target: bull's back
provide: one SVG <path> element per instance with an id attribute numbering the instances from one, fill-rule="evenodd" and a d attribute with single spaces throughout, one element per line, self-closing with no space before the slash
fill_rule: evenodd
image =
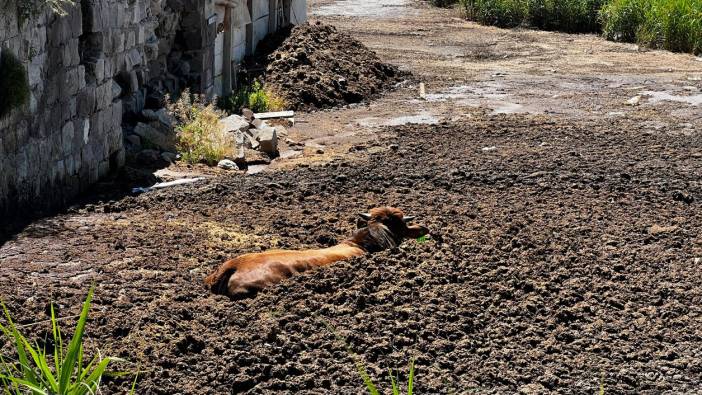
<path id="1" fill-rule="evenodd" d="M 337 261 L 364 254 L 360 248 L 343 244 L 337 246 L 323 249 L 305 250 L 273 250 L 257 253 L 250 253 L 241 255 L 224 263 L 218 270 L 206 279 L 206 283 L 210 285 L 215 293 L 221 293 L 226 289 L 230 295 L 250 294 L 262 288 L 276 283 L 294 275 L 320 266 L 324 266 Z"/>

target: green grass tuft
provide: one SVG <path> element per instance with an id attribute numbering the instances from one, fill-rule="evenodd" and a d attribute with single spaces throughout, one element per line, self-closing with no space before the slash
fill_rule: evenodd
<path id="1" fill-rule="evenodd" d="M 284 109 L 285 105 L 285 101 L 275 93 L 264 88 L 262 84 L 258 81 L 254 81 L 251 85 L 243 85 L 240 89 L 230 96 L 224 99 L 220 103 L 220 107 L 230 112 L 238 113 L 244 108 L 248 108 L 254 112 L 280 111 Z"/>
<path id="2" fill-rule="evenodd" d="M 353 351 L 344 337 L 340 335 L 330 323 L 323 319 L 319 318 L 323 324 L 336 338 L 339 342 L 343 344 L 354 363 L 357 371 L 370 395 L 380 395 L 380 392 L 367 372 L 365 365 L 358 354 Z M 414 379 L 415 375 L 414 359 L 410 359 L 409 372 L 406 395 L 412 395 L 413 393 Z M 393 395 L 400 395 L 399 380 L 396 374 L 390 369 L 388 369 L 388 376 L 391 382 L 392 390 Z"/>
<path id="3" fill-rule="evenodd" d="M 36 344 L 32 344 L 25 336 L 21 334 L 11 318 L 8 310 L 3 303 L 2 307 L 5 315 L 6 325 L 0 324 L 0 331 L 14 346 L 17 360 L 11 360 L 0 355 L 0 383 L 4 389 L 4 394 L 19 395 L 30 393 L 34 395 L 85 395 L 99 393 L 102 377 L 107 374 L 108 365 L 112 362 L 121 360 L 117 358 L 96 356 L 85 365 L 83 340 L 90 306 L 94 290 L 91 288 L 85 301 L 72 340 L 66 345 L 52 305 L 51 306 L 51 319 L 54 348 L 52 355 L 48 355 L 45 348 L 41 348 Z M 135 381 L 130 394 L 134 394 Z M 112 374 L 118 376 L 125 374 Z"/>
<path id="4" fill-rule="evenodd" d="M 176 101 L 172 102 L 170 97 L 166 97 L 168 111 L 176 120 L 176 131 L 177 147 L 181 155 L 182 160 L 188 163 L 205 163 L 209 165 L 215 165 L 221 160 L 233 154 L 233 144 L 232 137 L 223 131 L 218 124 L 225 114 L 216 108 L 215 104 L 210 102 L 202 95 L 192 95 L 187 88 Z"/>

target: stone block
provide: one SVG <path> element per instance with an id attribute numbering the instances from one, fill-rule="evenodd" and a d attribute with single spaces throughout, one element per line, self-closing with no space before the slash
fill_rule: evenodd
<path id="1" fill-rule="evenodd" d="M 229 132 L 235 132 L 237 131 L 244 132 L 248 131 L 250 126 L 248 121 L 244 117 L 237 115 L 231 115 L 225 118 L 224 118 L 219 121 L 219 126 L 222 131 L 226 133 Z"/>
<path id="2" fill-rule="evenodd" d="M 98 178 L 102 178 L 108 175 L 110 170 L 109 161 L 105 160 L 104 160 L 99 163 L 98 168 Z"/>
<path id="3" fill-rule="evenodd" d="M 111 96 L 113 101 L 117 99 L 121 96 L 123 91 L 119 84 L 115 81 L 113 79 L 112 84 L 112 94 Z"/>
<path id="4" fill-rule="evenodd" d="M 136 33 L 136 43 L 137 45 L 141 45 L 145 44 L 145 26 L 140 24 L 137 28 Z"/>
<path id="5" fill-rule="evenodd" d="M 61 86 L 60 90 L 62 98 L 67 98 L 73 96 L 77 94 L 81 87 L 85 85 L 84 73 L 84 69 L 81 67 L 74 67 L 66 71 L 61 80 Z"/>
<path id="6" fill-rule="evenodd" d="M 117 75 L 121 72 L 127 69 L 127 65 L 126 60 L 127 58 L 125 53 L 117 53 L 112 56 L 110 60 L 112 67 L 113 77 Z M 105 75 L 108 77 L 110 75 Z"/>
<path id="7" fill-rule="evenodd" d="M 45 91 L 44 92 L 44 97 L 48 106 L 52 105 L 58 101 L 61 96 L 61 91 L 62 81 L 64 78 L 65 71 L 61 70 L 54 75 L 48 77 L 44 84 Z"/>
<path id="8" fill-rule="evenodd" d="M 41 152 L 41 145 L 37 139 L 31 139 L 30 143 L 26 145 L 26 150 L 28 162 L 32 165 L 32 172 L 36 174 L 40 172 L 41 168 L 40 164 L 45 161 L 45 157 L 42 157 Z"/>
<path id="9" fill-rule="evenodd" d="M 105 79 L 113 78 L 115 76 L 116 72 L 117 69 L 114 68 L 113 63 L 111 60 L 104 60 L 104 75 Z"/>
<path id="10" fill-rule="evenodd" d="M 133 48 L 127 52 L 126 61 L 126 65 L 128 70 L 130 70 L 142 64 L 143 64 L 142 57 L 142 56 L 138 49 L 134 48 Z"/>
<path id="11" fill-rule="evenodd" d="M 113 104 L 112 109 L 112 113 L 113 125 L 121 127 L 123 114 L 122 102 L 120 101 L 114 101 Z"/>
<path id="12" fill-rule="evenodd" d="M 71 176 L 75 174 L 76 170 L 75 162 L 73 157 L 71 154 L 69 157 L 68 155 L 64 161 L 65 165 L 66 173 L 67 176 Z"/>
<path id="13" fill-rule="evenodd" d="M 16 138 L 16 146 L 18 150 L 22 147 L 28 145 L 29 139 L 29 133 L 28 124 L 26 120 L 24 120 L 16 124 L 15 128 Z"/>
<path id="14" fill-rule="evenodd" d="M 70 119 L 77 114 L 77 96 L 71 96 L 66 100 L 62 102 L 60 106 L 61 112 L 60 122 L 55 125 L 62 124 L 66 121 Z"/>
<path id="15" fill-rule="evenodd" d="M 94 135 L 97 139 L 98 137 L 103 135 L 102 123 L 100 121 L 99 114 L 101 113 L 97 112 L 91 115 L 89 122 L 90 122 L 90 133 L 91 139 L 92 141 Z"/>
<path id="16" fill-rule="evenodd" d="M 89 118 L 78 118 L 73 121 L 74 125 L 74 129 L 73 148 L 71 152 L 75 152 L 84 145 L 84 131 L 86 130 L 86 126 L 89 131 Z"/>
<path id="17" fill-rule="evenodd" d="M 85 88 L 86 84 L 85 71 L 85 66 L 83 65 L 78 65 L 76 69 L 78 81 L 79 83 L 79 89 L 81 89 Z"/>
<path id="18" fill-rule="evenodd" d="M 272 157 L 278 155 L 277 138 L 277 133 L 275 129 L 271 127 L 267 127 L 257 131 L 256 138 L 260 145 L 260 150 Z"/>
<path id="19" fill-rule="evenodd" d="M 146 140 L 155 146 L 162 150 L 167 151 L 175 151 L 175 144 L 172 138 L 162 133 L 158 130 L 146 124 L 142 123 L 138 123 L 134 130 L 135 134 L 141 137 L 142 141 Z"/>
<path id="20" fill-rule="evenodd" d="M 113 53 L 117 54 L 125 51 L 125 36 L 124 32 L 121 32 L 117 33 L 113 33 L 112 37 L 113 41 L 112 52 Z"/>
<path id="21" fill-rule="evenodd" d="M 109 133 L 112 128 L 111 108 L 107 108 L 99 111 L 98 114 L 98 121 L 100 124 L 100 129 L 103 133 L 94 136 L 96 137 L 93 141 L 97 139 L 100 140 L 104 140 L 106 135 Z"/>
<path id="22" fill-rule="evenodd" d="M 97 81 L 101 82 L 105 80 L 106 79 L 105 68 L 105 62 L 103 58 L 100 58 L 95 61 L 94 75 Z"/>
<path id="23" fill-rule="evenodd" d="M 50 158 L 51 156 L 51 142 L 49 138 L 43 138 L 38 140 L 38 144 L 39 152 L 40 157 L 44 159 L 41 160 L 45 163 L 46 162 L 46 158 Z"/>
<path id="24" fill-rule="evenodd" d="M 64 154 L 68 154 L 73 152 L 74 136 L 74 126 L 73 122 L 67 122 L 63 127 L 61 131 L 62 137 L 62 150 Z"/>
<path id="25" fill-rule="evenodd" d="M 43 74 L 44 64 L 46 63 L 47 55 L 46 51 L 34 56 L 29 63 L 27 68 L 28 80 L 30 87 L 35 87 L 44 82 L 42 75 Z"/>
<path id="26" fill-rule="evenodd" d="M 103 13 L 103 6 L 107 6 L 108 3 L 104 3 L 99 1 L 94 2 L 92 1 L 85 1 L 84 4 L 86 5 L 83 9 L 84 14 L 83 21 L 83 29 L 87 32 L 100 32 L 104 30 Z"/>
<path id="27" fill-rule="evenodd" d="M 58 130 L 50 135 L 49 139 L 51 143 L 51 155 L 49 160 L 57 160 L 64 156 L 63 144 L 62 135 L 63 137 L 62 130 Z"/>
<path id="28" fill-rule="evenodd" d="M 62 62 L 63 66 L 68 67 L 75 66 L 80 63 L 79 48 L 79 41 L 76 37 L 75 39 L 71 39 L 65 42 L 63 46 L 61 47 L 62 51 Z"/>
<path id="29" fill-rule="evenodd" d="M 110 106 L 112 102 L 113 98 L 113 87 L 114 81 L 107 81 L 101 85 L 97 85 L 95 93 L 96 101 L 96 109 L 99 110 L 104 109 Z"/>
<path id="30" fill-rule="evenodd" d="M 69 15 L 71 20 L 70 23 L 72 33 L 72 37 L 76 39 L 83 35 L 83 26 L 82 9 L 81 5 L 78 3 L 71 7 L 70 8 L 71 10 Z"/>
<path id="31" fill-rule="evenodd" d="M 83 165 L 81 158 L 81 152 L 79 151 L 72 155 L 72 161 L 74 165 L 74 174 L 79 175 L 80 175 L 81 170 Z"/>
<path id="32" fill-rule="evenodd" d="M 86 118 L 84 124 L 83 123 L 82 135 L 82 139 L 83 145 L 87 145 L 89 142 L 90 128 L 91 124 L 90 123 L 90 119 Z"/>
<path id="33" fill-rule="evenodd" d="M 88 180 L 89 184 L 93 184 L 97 182 L 99 179 L 99 172 L 98 165 L 96 162 L 95 164 L 91 164 L 89 167 L 89 176 Z"/>
<path id="34" fill-rule="evenodd" d="M 97 89 L 95 85 L 91 84 L 86 86 L 79 94 L 77 98 L 77 114 L 82 117 L 88 116 L 94 112 L 96 108 L 96 93 Z"/>
<path id="35" fill-rule="evenodd" d="M 6 155 L 11 155 L 17 152 L 16 131 L 13 129 L 3 130 L 3 137 L 4 151 Z"/>
<path id="36" fill-rule="evenodd" d="M 129 30 L 126 35 L 126 43 L 125 48 L 134 48 L 136 44 L 136 34 L 135 30 Z"/>
<path id="37" fill-rule="evenodd" d="M 28 178 L 29 172 L 29 168 L 30 166 L 26 152 L 26 147 L 18 151 L 15 156 L 14 162 L 16 167 L 16 176 L 18 181 L 22 182 Z"/>
<path id="38" fill-rule="evenodd" d="M 111 161 L 111 165 L 114 165 L 112 169 L 110 170 L 115 171 L 121 168 L 125 165 L 126 159 L 125 150 L 122 147 L 113 154 L 114 160 L 113 164 Z"/>
<path id="39" fill-rule="evenodd" d="M 56 189 L 60 191 L 60 187 L 65 177 L 65 164 L 63 159 L 54 162 L 52 178 L 56 187 Z"/>
<path id="40" fill-rule="evenodd" d="M 35 25 L 30 27 L 28 34 L 28 52 L 35 55 L 45 52 L 47 42 L 46 31 L 46 26 L 39 25 Z M 0 37 L 3 37 L 1 33 Z"/>
<path id="41" fill-rule="evenodd" d="M 126 15 L 124 4 L 119 4 L 115 7 L 113 7 L 112 14 L 112 27 L 119 29 L 123 28 L 126 24 L 125 13 Z"/>

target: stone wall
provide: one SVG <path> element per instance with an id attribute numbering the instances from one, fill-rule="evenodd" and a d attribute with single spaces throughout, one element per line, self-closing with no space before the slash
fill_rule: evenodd
<path id="1" fill-rule="evenodd" d="M 123 132 L 122 123 L 145 109 L 149 95 L 154 99 L 152 105 L 159 106 L 165 91 L 177 91 L 187 84 L 192 85 L 195 91 L 207 93 L 213 89 L 212 69 L 214 28 L 208 38 L 206 12 L 213 14 L 211 1 L 176 2 L 175 10 L 164 2 L 143 0 L 83 0 L 75 5 L 66 7 L 66 16 L 60 16 L 41 5 L 38 12 L 20 21 L 15 3 L 4 3 L 0 17 L 0 47 L 7 49 L 25 65 L 31 93 L 29 103 L 0 119 L 0 219 L 15 214 L 59 207 L 100 179 L 124 164 Z M 169 18 L 178 20 L 172 31 L 166 30 Z M 180 67 L 171 74 L 168 67 Z"/>
<path id="2" fill-rule="evenodd" d="M 78 0 L 75 5 L 66 7 L 66 15 L 61 16 L 52 11 L 40 0 L 0 0 L 0 46 L 13 54 L 25 67 L 30 88 L 30 99 L 26 105 L 0 117 L 0 222 L 10 214 L 17 215 L 60 207 L 103 177 L 123 166 L 125 161 L 123 131 L 130 131 L 143 118 L 142 110 L 162 108 L 165 93 L 176 96 L 185 88 L 211 96 L 219 92 L 215 87 L 215 55 L 218 20 L 214 0 Z M 250 49 L 267 31 L 268 0 L 254 0 L 256 10 L 240 7 L 237 20 L 250 21 L 249 26 L 259 26 L 260 31 L 239 31 L 233 41 L 238 61 L 243 54 L 243 41 Z M 27 17 L 19 18 L 17 1 L 27 4 L 35 2 L 37 10 Z"/>
<path id="3" fill-rule="evenodd" d="M 66 16 L 60 17 L 47 10 L 24 20 L 19 20 L 16 10 L 7 4 L 0 17 L 0 46 L 6 48 L 25 65 L 31 93 L 29 103 L 0 119 L 0 216 L 23 209 L 34 211 L 60 205 L 121 164 L 123 159 L 121 126 L 122 110 L 121 101 L 114 101 L 112 85 L 103 66 L 99 70 L 83 61 L 80 55 L 83 33 L 83 15 L 79 6 L 68 7 Z"/>

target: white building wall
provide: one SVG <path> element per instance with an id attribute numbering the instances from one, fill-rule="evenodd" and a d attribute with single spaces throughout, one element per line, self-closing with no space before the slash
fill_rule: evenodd
<path id="1" fill-rule="evenodd" d="M 298 25 L 307 22 L 307 4 L 306 0 L 291 0 L 291 4 L 290 21 L 292 25 Z"/>
<path id="2" fill-rule="evenodd" d="M 252 7 L 250 15 L 246 0 L 231 0 L 234 5 L 232 12 L 232 60 L 234 64 L 240 63 L 246 55 L 247 45 L 247 25 L 251 25 L 252 41 L 252 51 L 255 51 L 257 45 L 269 32 L 269 19 L 273 16 L 269 8 L 270 0 L 252 0 Z M 214 71 L 215 94 L 222 95 L 223 90 L 222 81 L 224 62 L 224 32 L 218 34 L 215 40 L 214 57 L 215 64 Z M 290 22 L 295 25 L 303 23 L 307 20 L 307 7 L 306 0 L 290 0 Z M 224 6 L 216 6 L 217 24 L 223 23 L 225 10 Z"/>

